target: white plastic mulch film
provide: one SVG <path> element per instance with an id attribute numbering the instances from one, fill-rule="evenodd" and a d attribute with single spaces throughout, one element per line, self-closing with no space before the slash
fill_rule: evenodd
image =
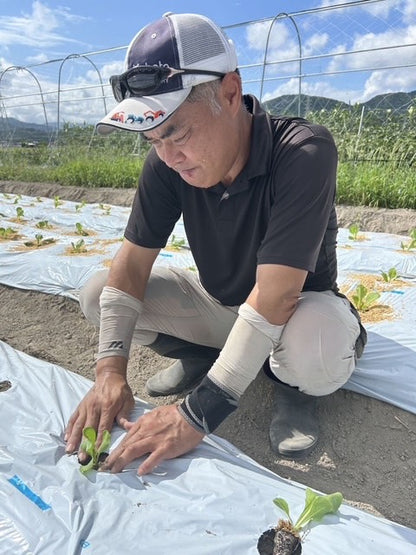
<path id="1" fill-rule="evenodd" d="M 91 386 L 91 382 L 62 368 L 25 355 L 0 342 L 0 402 L 2 422 L 0 429 L 0 554 L 76 554 L 90 553 L 157 554 L 180 553 L 185 555 L 257 553 L 256 543 L 261 533 L 275 524 L 281 515 L 271 501 L 276 496 L 288 500 L 293 516 L 301 513 L 306 489 L 299 484 L 284 480 L 256 463 L 230 444 L 213 436 L 205 441 L 191 454 L 163 463 L 158 472 L 141 479 L 136 476 L 137 461 L 125 472 L 115 475 L 92 471 L 88 476 L 81 475 L 76 457 L 65 455 L 64 428 L 75 406 Z M 0 199 L 0 229 L 8 236 L 0 240 L 0 282 L 10 286 L 77 298 L 79 289 L 96 270 L 106 267 L 119 246 L 130 210 L 114 206 L 78 203 L 49 199 L 3 195 Z M 356 288 L 357 284 L 394 267 L 400 279 L 387 284 L 377 303 L 391 308 L 390 317 L 367 325 L 369 340 L 365 354 L 346 387 L 416 413 L 416 258 L 414 252 L 400 248 L 406 237 L 363 232 L 358 240 L 350 240 L 348 230 L 340 230 L 338 251 L 341 283 L 345 292 Z M 378 554 L 395 553 L 416 554 L 416 531 L 368 514 L 343 503 L 338 515 L 328 517 L 306 537 L 302 553 L 313 555 L 364 553 Z M 182 226 L 178 223 L 168 248 L 161 252 L 156 263 L 194 268 Z M 137 399 L 136 416 L 152 407 Z M 112 435 L 112 450 L 124 433 L 116 428 Z"/>

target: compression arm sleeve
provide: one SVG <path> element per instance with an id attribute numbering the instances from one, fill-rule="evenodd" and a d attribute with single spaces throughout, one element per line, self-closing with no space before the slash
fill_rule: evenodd
<path id="1" fill-rule="evenodd" d="M 211 432 L 232 412 L 237 408 L 239 399 L 250 383 L 254 380 L 267 357 L 278 343 L 285 325 L 275 325 L 271 324 L 251 306 L 246 303 L 239 308 L 239 315 L 216 362 L 201 383 L 184 401 L 179 407 L 179 411 L 186 420 L 198 430 L 207 433 Z"/>
<path id="2" fill-rule="evenodd" d="M 143 309 L 143 304 L 140 300 L 125 292 L 117 289 L 113 287 L 105 286 L 100 297 L 100 323 L 99 344 L 97 360 L 105 357 L 114 356 L 121 356 L 128 359 L 133 334 L 136 322 L 139 315 Z"/>

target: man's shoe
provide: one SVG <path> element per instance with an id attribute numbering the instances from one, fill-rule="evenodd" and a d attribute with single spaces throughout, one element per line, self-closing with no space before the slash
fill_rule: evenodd
<path id="1" fill-rule="evenodd" d="M 314 447 L 318 439 L 319 429 L 316 412 L 316 407 L 317 401 L 316 397 L 304 394 L 299 389 L 280 382 L 276 381 L 275 386 L 276 390 L 272 421 L 269 430 L 269 434 L 272 450 L 276 453 L 289 458 L 301 458 L 307 455 Z"/>
<path id="2" fill-rule="evenodd" d="M 146 381 L 146 390 L 149 395 L 153 397 L 158 396 L 165 396 L 180 393 L 191 388 L 204 378 L 213 364 L 213 360 L 201 359 L 189 359 L 177 360 L 167 368 L 160 371 Z"/>
<path id="3" fill-rule="evenodd" d="M 151 396 L 165 396 L 180 393 L 191 388 L 195 385 L 206 375 L 217 358 L 219 354 L 219 349 L 195 344 L 167 335 L 159 333 L 156 341 L 148 346 L 158 354 L 166 357 L 178 359 L 166 369 L 160 371 L 147 380 L 146 391 Z"/>

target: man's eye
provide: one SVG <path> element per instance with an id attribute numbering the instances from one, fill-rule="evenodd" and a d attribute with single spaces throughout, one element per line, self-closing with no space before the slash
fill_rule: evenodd
<path id="1" fill-rule="evenodd" d="M 190 133 L 189 131 L 183 135 L 182 136 L 175 139 L 174 142 L 174 143 L 178 145 L 182 145 L 186 143 L 186 141 L 189 139 Z"/>

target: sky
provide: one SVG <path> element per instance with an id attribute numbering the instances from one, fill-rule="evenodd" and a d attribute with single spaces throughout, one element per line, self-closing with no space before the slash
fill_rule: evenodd
<path id="1" fill-rule="evenodd" d="M 351 103 L 361 102 L 383 93 L 416 90 L 416 0 L 264 0 L 186 0 L 141 2 L 129 0 L 108 1 L 64 0 L 0 0 L 0 115 L 38 123 L 62 121 L 73 123 L 94 122 L 115 105 L 108 83 L 109 76 L 123 71 L 126 47 L 135 34 L 145 25 L 169 11 L 201 13 L 211 18 L 224 29 L 236 46 L 245 90 L 265 100 L 285 94 L 303 93 L 328 97 Z M 266 43 L 268 47 L 266 56 L 267 68 L 263 71 Z M 58 104 L 57 99 L 58 82 L 60 88 Z"/>

